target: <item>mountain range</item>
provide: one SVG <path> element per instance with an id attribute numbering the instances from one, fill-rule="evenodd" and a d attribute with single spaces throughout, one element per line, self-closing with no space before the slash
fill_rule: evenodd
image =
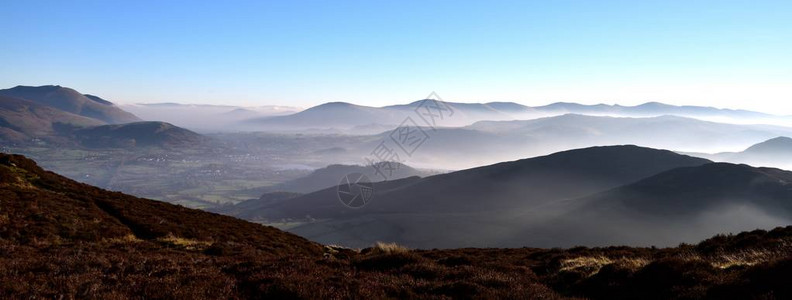
<path id="1" fill-rule="evenodd" d="M 159 147 L 169 147 L 195 145 L 207 139 L 197 133 L 162 122 L 142 122 L 138 117 L 99 97 L 80 93 L 72 89 L 59 86 L 18 86 L 13 88 L 0 90 L 0 140 L 16 144 L 47 143 L 59 146 L 67 145 L 94 148 L 117 148 L 154 146 Z"/>
<path id="2" fill-rule="evenodd" d="M 333 188 L 259 206 L 248 213 L 272 221 L 292 220 L 305 223 L 288 230 L 320 242 L 358 246 L 384 239 L 422 248 L 471 247 L 515 247 L 526 241 L 545 247 L 584 245 L 627 244 L 632 245 L 665 245 L 696 240 L 718 232 L 782 225 L 790 220 L 788 199 L 792 199 L 792 179 L 789 172 L 773 169 L 761 169 L 743 165 L 716 163 L 667 151 L 631 146 L 611 146 L 566 151 L 547 156 L 499 164 L 422 178 L 407 179 L 375 185 L 371 203 L 361 209 L 349 210 L 339 202 Z"/>
<path id="3" fill-rule="evenodd" d="M 139 104 L 123 104 L 119 107 L 136 115 L 145 120 L 166 122 L 181 127 L 200 132 L 225 132 L 250 130 L 242 121 L 255 118 L 292 114 L 301 110 L 297 108 L 282 106 L 264 106 L 248 107 L 225 105 L 191 104 L 167 103 L 141 103 Z"/>
<path id="4" fill-rule="evenodd" d="M 642 118 L 670 115 L 704 120 L 739 123 L 760 123 L 792 125 L 792 117 L 772 115 L 744 110 L 735 110 L 696 106 L 676 106 L 655 102 L 651 102 L 635 106 L 607 105 L 588 105 L 561 102 L 548 105 L 531 107 L 511 102 L 467 103 L 446 102 L 437 100 L 425 99 L 406 104 L 380 107 L 371 107 L 342 102 L 331 102 L 312 107 L 300 112 L 283 116 L 254 118 L 244 122 L 258 126 L 259 130 L 329 129 L 333 128 L 356 134 L 371 133 L 365 127 L 387 126 L 396 127 L 408 118 L 416 119 L 417 123 L 424 125 L 451 127 L 465 126 L 480 121 L 524 120 L 568 114 L 578 114 L 596 116 L 629 117 Z M 430 113 L 438 114 L 434 107 L 440 107 L 446 112 L 441 118 L 439 114 L 428 124 L 421 124 L 421 115 Z"/>
<path id="5" fill-rule="evenodd" d="M 597 146 L 631 144 L 683 152 L 714 153 L 739 149 L 780 136 L 792 136 L 792 128 L 769 125 L 745 125 L 720 123 L 682 117 L 670 116 L 640 118 L 595 116 L 568 114 L 559 116 L 517 121 L 482 121 L 462 128 L 422 128 L 429 138 L 409 158 L 409 163 L 414 166 L 429 168 L 461 169 L 528 157 L 544 155 L 565 150 Z M 360 143 L 356 149 L 362 156 L 374 149 L 382 141 L 390 141 L 392 130 L 378 135 L 376 139 Z"/>
<path id="6" fill-rule="evenodd" d="M 110 124 L 117 124 L 141 121 L 141 119 L 134 115 L 121 109 L 112 103 L 97 96 L 82 94 L 70 88 L 63 87 L 56 85 L 34 87 L 28 86 L 19 86 L 8 89 L 0 90 L 0 96 L 5 96 L 28 100 L 36 103 L 70 113 L 101 121 Z"/>

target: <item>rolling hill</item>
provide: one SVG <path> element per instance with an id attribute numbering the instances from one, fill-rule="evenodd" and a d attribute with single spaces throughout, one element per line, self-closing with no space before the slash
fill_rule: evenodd
<path id="1" fill-rule="evenodd" d="M 727 152 L 712 154 L 702 153 L 690 154 L 700 157 L 711 159 L 717 161 L 748 164 L 753 166 L 783 168 L 781 169 L 792 170 L 792 138 L 782 136 L 775 138 L 750 146 L 746 150 L 739 152 Z"/>
<path id="2" fill-rule="evenodd" d="M 379 169 L 372 166 L 350 165 L 344 165 L 336 164 L 315 170 L 306 176 L 275 185 L 269 190 L 305 194 L 337 186 L 340 180 L 346 175 L 356 173 L 364 174 L 372 181 L 396 180 L 408 177 L 419 176 L 423 177 L 433 173 L 418 170 L 404 164 L 395 162 L 392 162 L 386 165 L 394 170 L 386 170 L 384 164 Z"/>
<path id="3" fill-rule="evenodd" d="M 712 107 L 692 106 L 677 106 L 654 102 L 633 106 L 609 105 L 604 104 L 592 105 L 560 102 L 542 106 L 531 107 L 512 102 L 468 103 L 441 102 L 442 106 L 450 108 L 451 112 L 441 118 L 435 118 L 439 123 L 433 125 L 448 127 L 466 126 L 479 121 L 496 121 L 525 120 L 571 114 L 618 117 L 645 118 L 672 116 L 697 119 L 701 120 L 743 124 L 771 124 L 792 126 L 792 116 L 780 116 L 743 110 L 720 109 Z M 426 99 L 405 104 L 377 107 L 371 107 L 342 102 L 329 102 L 289 115 L 251 119 L 244 122 L 259 130 L 283 130 L 334 129 L 356 134 L 372 133 L 368 131 L 360 132 L 361 128 L 396 127 L 409 117 L 421 125 L 428 125 L 423 123 L 418 113 L 419 107 L 426 107 L 435 104 Z"/>
<path id="4" fill-rule="evenodd" d="M 27 142 L 34 138 L 39 138 L 51 141 L 60 140 L 57 136 L 59 129 L 64 129 L 72 127 L 82 127 L 102 125 L 104 122 L 70 113 L 31 101 L 13 97 L 4 96 L 0 96 L 0 139 L 11 142 L 20 143 Z"/>
<path id="5" fill-rule="evenodd" d="M 19 98 L 27 100 L 63 111 L 82 116 L 98 120 L 110 124 L 117 124 L 141 121 L 138 117 L 121 109 L 110 102 L 93 95 L 84 95 L 72 89 L 55 85 L 34 87 L 30 86 L 19 86 L 8 89 L 0 90 L 0 96 L 5 96 Z"/>
<path id="6" fill-rule="evenodd" d="M 408 104 L 379 107 L 371 107 L 342 102 L 332 102 L 319 105 L 291 115 L 253 119 L 245 122 L 252 125 L 258 125 L 260 130 L 295 130 L 318 129 L 337 129 L 344 130 L 348 133 L 361 134 L 369 134 L 374 132 L 369 130 L 361 131 L 367 128 L 379 128 L 383 127 L 394 128 L 398 126 L 408 118 L 412 119 L 416 124 L 427 125 L 417 111 L 429 105 L 434 105 L 434 101 L 426 99 L 413 102 Z M 446 108 L 443 118 L 435 117 L 435 123 L 431 126 L 465 126 L 481 120 L 512 120 L 530 111 L 527 107 L 517 104 L 495 103 L 494 107 L 487 104 L 440 102 Z"/>
<path id="7" fill-rule="evenodd" d="M 239 122 L 250 119 L 292 114 L 301 110 L 293 107 L 271 106 L 245 107 L 226 105 L 189 104 L 169 103 L 140 103 L 138 104 L 123 104 L 118 107 L 135 114 L 145 121 L 163 121 L 181 127 L 200 132 L 232 132 L 250 129 L 244 126 Z M 207 123 L 206 120 L 213 120 Z"/>
<path id="8" fill-rule="evenodd" d="M 530 235 L 535 236 L 561 234 L 570 240 L 555 246 L 571 245 L 575 243 L 590 245 L 630 244 L 635 245 L 668 245 L 686 241 L 694 241 L 718 232 L 737 232 L 750 229 L 788 224 L 792 219 L 792 172 L 768 168 L 760 168 L 724 163 L 713 163 L 700 166 L 680 168 L 661 173 L 622 187 L 576 200 L 576 207 L 557 219 L 535 229 Z M 545 241 L 550 241 L 551 237 L 545 236 Z"/>
<path id="9" fill-rule="evenodd" d="M 744 149 L 761 141 L 780 136 L 792 135 L 792 128 L 767 125 L 744 125 L 720 123 L 673 116 L 638 118 L 595 116 L 569 114 L 558 116 L 528 120 L 510 121 L 483 121 L 461 128 L 440 128 L 436 130 L 426 129 L 430 137 L 410 159 L 410 164 L 415 166 L 454 169 L 462 169 L 532 156 L 537 156 L 572 149 L 596 146 L 631 144 L 660 149 L 670 149 L 675 151 L 702 152 L 711 153 Z M 369 151 L 377 145 L 374 141 L 361 146 L 361 151 Z M 388 140 L 390 131 L 379 136 Z"/>
<path id="10" fill-rule="evenodd" d="M 87 147 L 98 148 L 157 147 L 182 147 L 199 145 L 207 140 L 207 138 L 189 130 L 174 126 L 168 123 L 160 122 L 137 122 L 133 123 L 114 125 L 105 125 L 79 129 L 72 133 L 80 144 Z"/>
<path id="11" fill-rule="evenodd" d="M 139 122 L 137 117 L 119 108 L 110 102 L 96 96 L 81 94 L 72 89 L 58 86 L 46 86 L 36 87 L 18 86 L 10 89 L 0 90 L 0 140 L 17 144 L 33 144 L 41 141 L 56 146 L 81 146 L 93 148 L 145 147 L 149 146 L 170 147 L 192 145 L 208 139 L 188 130 L 162 122 Z"/>
<path id="12" fill-rule="evenodd" d="M 792 170 L 792 138 L 786 137 L 778 137 L 752 146 L 742 152 L 727 156 L 726 160 L 733 162 L 750 164 L 755 166 L 776 167 L 782 168 L 788 170 Z"/>
<path id="13" fill-rule="evenodd" d="M 259 215 L 275 220 L 287 219 L 302 220 L 308 215 L 315 219 L 326 220 L 308 223 L 292 231 L 321 242 L 360 245 L 384 238 L 417 247 L 499 246 L 515 230 L 543 220 L 557 213 L 551 209 L 553 203 L 582 197 L 633 182 L 658 173 L 680 167 L 702 165 L 711 161 L 676 154 L 671 152 L 631 146 L 615 146 L 573 150 L 535 158 L 503 163 L 424 178 L 390 182 L 388 186 L 374 186 L 373 202 L 363 208 L 351 210 L 339 203 L 334 188 L 304 195 L 261 208 Z"/>

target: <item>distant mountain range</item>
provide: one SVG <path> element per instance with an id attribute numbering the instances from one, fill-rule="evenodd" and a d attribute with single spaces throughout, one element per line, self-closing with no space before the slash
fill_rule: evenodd
<path id="1" fill-rule="evenodd" d="M 544 106 L 531 107 L 511 102 L 467 103 L 441 102 L 437 106 L 435 101 L 427 99 L 406 104 L 381 107 L 371 107 L 342 102 L 325 103 L 290 115 L 258 118 L 245 121 L 251 125 L 257 125 L 260 130 L 282 130 L 333 129 L 345 130 L 349 133 L 363 134 L 372 132 L 364 130 L 366 127 L 389 126 L 396 127 L 408 118 L 419 119 L 418 110 L 429 107 L 429 111 L 423 110 L 423 114 L 430 112 L 433 106 L 445 107 L 450 113 L 446 116 L 433 120 L 432 126 L 456 127 L 468 125 L 480 121 L 524 120 L 568 114 L 578 114 L 596 116 L 635 117 L 656 117 L 668 115 L 714 121 L 745 123 L 763 123 L 792 125 L 792 117 L 778 116 L 744 110 L 734 110 L 695 106 L 676 106 L 653 102 L 635 106 L 607 105 L 585 105 L 574 103 L 556 103 Z"/>
<path id="2" fill-rule="evenodd" d="M 690 153 L 693 155 L 710 159 L 717 161 L 748 164 L 753 166 L 762 167 L 775 167 L 788 170 L 792 170 L 792 138 L 781 136 L 754 145 L 749 147 L 745 150 L 740 152 L 726 152 L 713 154 L 697 153 Z"/>
<path id="3" fill-rule="evenodd" d="M 111 148 L 124 147 L 146 147 L 150 146 L 169 147 L 192 145 L 207 139 L 191 131 L 162 122 L 141 122 L 138 117 L 97 96 L 82 94 L 72 89 L 59 86 L 42 86 L 38 87 L 18 86 L 10 89 L 0 90 L 0 141 L 18 144 L 38 143 L 42 142 L 57 145 L 75 145 L 89 147 Z"/>
<path id="4" fill-rule="evenodd" d="M 167 122 L 177 126 L 201 132 L 251 131 L 249 126 L 244 125 L 242 121 L 255 118 L 292 114 L 301 111 L 297 108 L 282 106 L 267 106 L 247 107 L 224 105 L 163 103 L 147 104 L 123 104 L 119 106 L 125 110 L 131 112 L 145 120 Z"/>
<path id="5" fill-rule="evenodd" d="M 719 123 L 674 116 L 639 118 L 593 116 L 569 114 L 559 116 L 517 121 L 483 121 L 461 128 L 441 128 L 434 130 L 423 128 L 430 136 L 409 159 L 410 165 L 427 168 L 461 169 L 534 156 L 544 155 L 564 150 L 596 146 L 633 144 L 654 148 L 694 152 L 720 152 L 743 148 L 779 136 L 792 136 L 792 128 L 767 125 L 743 125 Z M 357 145 L 355 150 L 363 155 L 375 148 L 380 141 L 391 139 L 389 131 L 378 135 L 376 139 Z"/>

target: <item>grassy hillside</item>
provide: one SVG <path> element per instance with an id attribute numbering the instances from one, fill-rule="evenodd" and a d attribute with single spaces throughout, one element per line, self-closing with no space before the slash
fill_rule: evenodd
<path id="1" fill-rule="evenodd" d="M 323 246 L 275 229 L 222 216 L 103 190 L 69 180 L 41 169 L 32 161 L 20 156 L 1 154 L 0 160 L 0 297 L 6 299 L 52 298 L 109 299 L 145 298 L 150 299 L 335 299 L 363 298 L 478 299 L 552 299 L 575 298 L 608 299 L 787 299 L 792 296 L 792 227 L 715 237 L 698 244 L 665 249 L 620 247 L 556 249 L 483 249 L 411 250 L 392 244 L 380 244 L 360 250 Z"/>

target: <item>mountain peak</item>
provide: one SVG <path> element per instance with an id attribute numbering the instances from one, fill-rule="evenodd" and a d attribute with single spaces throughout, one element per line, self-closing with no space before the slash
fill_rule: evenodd
<path id="1" fill-rule="evenodd" d="M 782 136 L 768 140 L 764 142 L 754 145 L 744 151 L 746 152 L 781 152 L 792 153 L 792 138 Z"/>
<path id="2" fill-rule="evenodd" d="M 140 121 L 138 117 L 117 107 L 108 101 L 92 95 L 85 95 L 73 89 L 56 85 L 46 85 L 44 86 L 18 86 L 8 89 L 0 90 L 0 96 L 5 96 L 17 98 L 30 101 L 66 112 L 102 121 L 103 122 L 112 124 L 125 123 Z"/>

